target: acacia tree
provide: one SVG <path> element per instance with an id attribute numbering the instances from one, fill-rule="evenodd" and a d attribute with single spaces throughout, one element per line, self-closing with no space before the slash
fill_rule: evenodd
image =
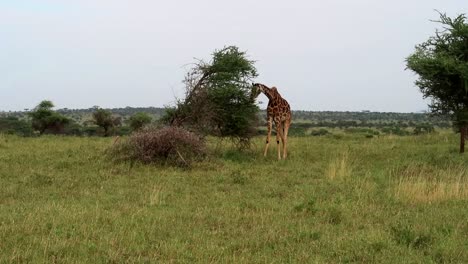
<path id="1" fill-rule="evenodd" d="M 70 120 L 64 116 L 51 109 L 55 106 L 51 101 L 47 100 L 43 100 L 28 114 L 31 118 L 32 122 L 32 128 L 37 131 L 39 131 L 40 135 L 41 135 L 47 131 L 54 134 L 58 133 L 62 133 L 65 126 L 70 123 Z"/>
<path id="2" fill-rule="evenodd" d="M 431 37 L 425 42 L 416 46 L 416 51 L 407 58 L 407 67 L 413 71 L 419 76 L 415 83 L 420 89 L 424 97 L 433 100 L 429 106 L 433 114 L 440 114 L 450 116 L 454 122 L 454 126 L 460 133 L 460 153 L 464 152 L 465 139 L 468 135 L 468 25 L 464 14 L 451 18 L 444 14 L 440 14 L 440 21 L 436 21 L 443 25 L 443 31 L 436 30 L 435 36 Z"/>
<path id="3" fill-rule="evenodd" d="M 250 96 L 252 79 L 258 76 L 253 61 L 248 59 L 246 53 L 233 46 L 229 46 L 214 52 L 212 59 L 209 63 L 199 60 L 187 74 L 184 83 L 186 87 L 185 99 L 178 101 L 176 107 L 167 110 L 166 115 L 163 120 L 172 125 L 182 126 L 206 135 L 207 134 L 235 139 L 242 146 L 248 145 L 250 139 L 255 133 L 255 127 L 257 123 L 257 114 L 258 108 Z"/>
<path id="4" fill-rule="evenodd" d="M 93 112 L 93 116 L 94 122 L 96 125 L 104 129 L 104 136 L 106 137 L 110 135 L 110 133 L 111 129 L 121 124 L 121 118 L 119 117 L 114 117 L 110 111 L 100 108 L 96 107 L 95 111 Z"/>

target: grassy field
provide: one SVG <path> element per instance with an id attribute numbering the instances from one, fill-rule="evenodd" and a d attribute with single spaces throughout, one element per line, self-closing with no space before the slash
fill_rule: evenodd
<path id="1" fill-rule="evenodd" d="M 0 263 L 116 263 L 129 262 L 194 263 L 344 263 L 348 262 L 387 263 L 468 263 L 468 154 L 458 155 L 458 137 L 449 131 L 432 135 L 408 137 L 384 136 L 369 138 L 359 135 L 291 138 L 289 160 L 275 161 L 276 145 L 270 148 L 270 157 L 262 158 L 263 138 L 257 139 L 252 153 L 240 153 L 218 142 L 211 142 L 212 155 L 191 170 L 143 165 L 115 164 L 104 157 L 104 152 L 113 143 L 111 138 L 54 137 L 26 138 L 0 135 Z"/>

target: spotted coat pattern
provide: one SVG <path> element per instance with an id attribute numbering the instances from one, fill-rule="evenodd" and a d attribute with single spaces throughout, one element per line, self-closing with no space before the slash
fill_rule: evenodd
<path id="1" fill-rule="evenodd" d="M 268 132 L 264 154 L 266 156 L 270 140 L 272 125 L 273 121 L 275 123 L 277 143 L 278 145 L 278 159 L 281 159 L 279 142 L 282 141 L 283 145 L 283 158 L 286 158 L 287 154 L 287 138 L 289 127 L 291 123 L 291 112 L 289 103 L 285 99 L 281 97 L 276 87 L 272 87 L 270 88 L 262 84 L 258 83 L 254 85 L 255 90 L 253 95 L 258 96 L 259 93 L 263 93 L 269 100 L 267 108 L 267 120 Z"/>

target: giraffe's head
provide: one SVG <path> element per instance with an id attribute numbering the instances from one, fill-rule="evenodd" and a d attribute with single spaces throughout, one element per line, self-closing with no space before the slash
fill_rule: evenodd
<path id="1" fill-rule="evenodd" d="M 260 88 L 264 85 L 257 83 L 252 83 L 251 97 L 254 101 L 257 98 L 262 91 L 262 88 Z"/>
<path id="2" fill-rule="evenodd" d="M 277 98 L 277 97 L 279 94 L 276 88 L 276 87 L 269 88 L 265 85 L 260 83 L 254 83 L 253 86 L 251 94 L 253 99 L 255 99 L 260 93 L 264 93 L 270 100 L 273 99 Z"/>

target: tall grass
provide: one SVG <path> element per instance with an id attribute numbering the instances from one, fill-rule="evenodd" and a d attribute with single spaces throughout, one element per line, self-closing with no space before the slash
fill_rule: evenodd
<path id="1" fill-rule="evenodd" d="M 346 177 L 349 177 L 352 173 L 352 169 L 350 160 L 349 155 L 349 151 L 344 151 L 335 158 L 330 162 L 326 171 L 326 177 L 332 180 L 337 179 L 342 179 Z"/>
<path id="2" fill-rule="evenodd" d="M 417 166 L 411 165 L 395 175 L 398 180 L 398 182 L 395 187 L 395 194 L 398 198 L 415 203 L 420 202 L 427 203 L 454 200 L 468 200 L 468 167 L 465 165 L 453 165 L 442 169 L 440 168 L 429 166 Z"/>
<path id="3" fill-rule="evenodd" d="M 274 155 L 263 158 L 264 138 L 258 138 L 251 153 L 240 152 L 228 143 L 219 144 L 212 137 L 208 141 L 211 155 L 188 170 L 165 166 L 158 163 L 149 165 L 111 162 L 104 154 L 114 141 L 109 138 L 89 138 L 50 136 L 31 138 L 0 136 L 0 263 L 234 263 L 467 263 L 466 238 L 468 234 L 468 205 L 466 194 L 468 156 L 458 155 L 456 147 L 458 138 L 454 134 L 442 134 L 414 137 L 381 136 L 372 138 L 359 135 L 290 138 L 288 160 L 277 161 Z"/>

